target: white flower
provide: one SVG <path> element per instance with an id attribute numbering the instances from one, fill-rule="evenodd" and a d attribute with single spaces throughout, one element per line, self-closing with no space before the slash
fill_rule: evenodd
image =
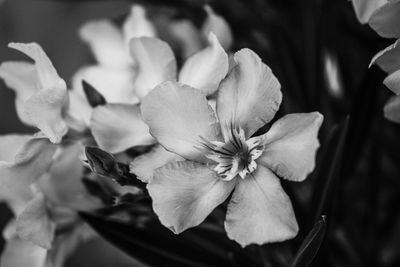
<path id="1" fill-rule="evenodd" d="M 170 81 L 160 84 L 144 98 L 141 107 L 143 119 L 149 126 L 151 135 L 169 152 L 157 150 L 134 161 L 131 165 L 131 171 L 139 176 L 144 173 L 141 179 L 148 182 L 148 189 L 153 201 L 153 207 L 162 223 L 176 233 L 198 225 L 220 204 L 234 191 L 228 207 L 225 228 L 229 237 L 244 246 L 253 243 L 261 244 L 285 240 L 294 237 L 297 233 L 298 227 L 290 201 L 281 186 L 277 176 L 293 181 L 303 181 L 314 168 L 316 150 L 319 145 L 317 134 L 322 122 L 322 115 L 318 113 L 290 114 L 275 122 L 267 133 L 257 138 L 252 135 L 261 127 L 272 120 L 281 102 L 280 84 L 271 71 L 254 52 L 248 49 L 242 49 L 234 55 L 235 66 L 219 86 L 217 97 L 216 113 L 208 103 L 204 91 L 179 83 Z M 170 153 L 178 156 L 178 161 L 171 161 Z M 162 165 L 151 175 L 151 169 Z"/>
<path id="2" fill-rule="evenodd" d="M 53 143 L 59 143 L 64 135 L 67 133 L 68 128 L 62 116 L 63 109 L 66 104 L 68 99 L 65 81 L 59 77 L 52 63 L 39 45 L 35 43 L 24 44 L 22 43 L 10 43 L 9 47 L 18 50 L 33 59 L 34 63 L 19 61 L 4 62 L 0 66 L 0 77 L 5 81 L 6 85 L 16 92 L 16 110 L 22 122 L 38 127 Z"/>

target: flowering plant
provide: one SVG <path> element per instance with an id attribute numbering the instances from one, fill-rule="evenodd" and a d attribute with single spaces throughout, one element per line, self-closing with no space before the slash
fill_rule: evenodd
<path id="1" fill-rule="evenodd" d="M 0 266 L 43 267 L 77 266 L 84 253 L 83 266 L 119 265 L 119 260 L 129 262 L 129 266 L 396 266 L 398 259 L 397 247 L 398 215 L 393 206 L 397 199 L 396 177 L 398 173 L 396 150 L 397 127 L 392 122 L 400 122 L 399 43 L 384 38 L 399 38 L 400 1 L 341 0 L 336 3 L 326 1 L 303 3 L 288 0 L 288 6 L 270 1 L 167 1 L 151 0 L 126 5 L 112 18 L 105 18 L 114 11 L 104 7 L 105 15 L 84 20 L 80 27 L 76 28 L 77 15 L 71 16 L 76 39 L 70 47 L 66 37 L 52 32 L 48 22 L 41 26 L 46 35 L 60 35 L 59 44 L 52 46 L 39 37 L 33 42 L 24 37 L 7 36 L 7 55 L 0 65 L 1 86 L 11 90 L 22 133 L 17 129 L 5 129 L 0 136 L 0 201 L 5 203 L 11 213 L 3 223 L 4 246 L 0 260 Z M 68 10 L 95 12 L 101 5 L 84 3 L 57 3 Z M 0 1 L 0 24 L 3 18 L 2 10 L 12 10 L 13 1 Z M 379 89 L 383 85 L 396 94 L 387 101 L 387 91 Z M 115 246 L 101 249 L 96 244 Z M 93 251 L 85 253 L 85 246 Z"/>

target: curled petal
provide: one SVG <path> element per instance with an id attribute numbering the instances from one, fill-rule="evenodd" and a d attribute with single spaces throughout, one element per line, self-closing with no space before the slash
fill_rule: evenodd
<path id="1" fill-rule="evenodd" d="M 205 165 L 188 161 L 183 161 L 168 164 L 156 170 L 153 178 L 147 187 L 152 198 L 153 202 L 153 207 L 162 224 L 170 229 L 175 233 L 178 234 L 189 228 L 199 225 L 211 212 L 229 196 L 235 185 L 236 181 L 225 182 L 218 178 L 215 172 Z"/>
<path id="2" fill-rule="evenodd" d="M 46 138 L 33 138 L 24 144 L 15 157 L 14 162 L 0 162 L 0 191 L 8 191 L 6 190 L 14 191 L 26 188 L 35 181 L 48 170 L 52 162 L 52 159 L 57 147 L 49 142 Z"/>
<path id="3" fill-rule="evenodd" d="M 391 98 L 390 98 L 388 102 L 386 104 L 384 108 L 384 116 L 391 121 L 395 122 L 400 123 L 400 96 L 395 96 Z"/>
<path id="4" fill-rule="evenodd" d="M 146 15 L 146 10 L 142 6 L 138 5 L 132 5 L 130 12 L 124 23 L 122 28 L 123 34 L 124 39 L 127 47 L 131 38 L 140 37 L 156 37 L 156 31 L 152 23 L 148 19 Z"/>
<path id="5" fill-rule="evenodd" d="M 247 137 L 251 136 L 255 132 L 271 120 L 279 108 L 282 98 L 279 82 L 268 66 L 264 64 L 258 56 L 252 51 L 248 49 L 243 49 L 235 53 L 234 58 L 236 65 L 221 84 L 218 92 L 217 103 L 217 112 L 221 125 L 230 125 L 233 123 L 244 129 Z"/>
<path id="6" fill-rule="evenodd" d="M 184 159 L 176 154 L 168 151 L 160 145 L 158 145 L 149 152 L 135 158 L 130 164 L 130 172 L 134 174 L 142 181 L 146 183 L 150 182 L 156 169 L 165 165 L 171 162 L 179 161 L 183 161 Z"/>
<path id="7" fill-rule="evenodd" d="M 368 22 L 371 16 L 376 10 L 387 2 L 387 0 L 352 0 L 353 6 L 357 17 L 360 22 L 364 24 Z"/>
<path id="8" fill-rule="evenodd" d="M 279 176 L 292 181 L 303 181 L 307 176 L 315 167 L 315 157 L 318 146 L 319 148 L 318 132 L 323 120 L 323 116 L 317 112 L 305 113 L 290 114 L 283 117 L 273 124 L 271 128 L 264 136 L 264 144 L 265 148 L 263 154 L 258 160 L 259 163 L 271 169 Z"/>
<path id="9" fill-rule="evenodd" d="M 59 88 L 61 89 L 66 88 L 66 84 L 58 75 L 53 65 L 41 47 L 41 46 L 36 43 L 10 43 L 8 46 L 21 52 L 25 54 L 31 58 L 35 61 L 35 66 L 40 84 L 40 89 L 55 89 Z"/>
<path id="10" fill-rule="evenodd" d="M 139 97 L 143 97 L 159 84 L 165 81 L 175 81 L 177 72 L 176 60 L 172 50 L 167 43 L 156 38 L 144 37 L 139 38 L 132 38 L 130 42 L 130 49 L 131 55 L 138 65 L 138 74 L 135 83 L 136 92 Z"/>
<path id="11" fill-rule="evenodd" d="M 14 266 L 23 267 L 41 267 L 45 266 L 47 251 L 46 249 L 36 245 L 31 242 L 27 241 L 21 239 L 16 236 L 8 240 L 7 240 L 4 251 L 2 253 L 0 260 L 0 265 L 3 267 L 16 267 Z"/>
<path id="12" fill-rule="evenodd" d="M 207 14 L 207 17 L 203 25 L 202 30 L 204 36 L 208 36 L 210 32 L 214 33 L 221 44 L 225 51 L 228 51 L 231 47 L 233 40 L 233 35 L 230 27 L 225 19 L 221 16 L 215 13 L 211 7 L 211 6 L 208 5 L 204 7 Z"/>
<path id="13" fill-rule="evenodd" d="M 107 20 L 99 20 L 88 22 L 82 26 L 79 32 L 80 38 L 89 45 L 96 59 L 99 64 L 105 67 L 118 68 L 131 66 L 133 63 L 129 56 L 129 51 L 124 41 L 121 31 L 114 24 Z"/>
<path id="14" fill-rule="evenodd" d="M 82 83 L 83 79 L 85 81 L 95 88 L 98 92 L 102 94 L 108 103 L 119 103 L 134 104 L 139 102 L 134 90 L 134 84 L 135 74 L 132 68 L 122 68 L 118 69 L 98 66 L 87 66 L 89 67 L 84 67 L 77 71 L 73 78 L 73 87 L 78 93 L 84 97 L 86 97 L 83 90 Z"/>
<path id="15" fill-rule="evenodd" d="M 373 1 L 379 6 L 384 2 L 385 4 L 376 10 L 372 15 L 369 20 L 369 24 L 377 33 L 383 37 L 388 38 L 400 38 L 400 15 L 399 17 L 400 9 L 400 1 L 398 0 L 384 1 L 386 0 L 380 0 L 378 1 Z"/>
<path id="16" fill-rule="evenodd" d="M 24 104 L 26 100 L 38 90 L 37 86 L 39 82 L 38 81 L 37 73 L 34 64 L 26 62 L 5 62 L 0 65 L 0 78 L 4 80 L 5 84 L 10 88 L 14 90 L 16 94 L 16 101 L 15 99 L 16 109 L 17 113 L 21 121 L 27 124 L 32 123 L 25 117 L 24 110 Z"/>
<path id="17" fill-rule="evenodd" d="M 46 206 L 46 202 L 43 194 L 39 193 L 30 201 L 22 212 L 18 216 L 16 221 L 17 225 L 16 230 L 20 238 L 27 241 L 30 241 L 35 244 L 44 248 L 49 249 L 51 248 L 51 244 L 54 238 L 55 225 L 50 219 L 47 212 Z"/>
<path id="18" fill-rule="evenodd" d="M 138 105 L 114 104 L 106 104 L 108 105 L 96 107 L 93 112 L 91 120 L 91 125 L 92 133 L 96 141 L 101 148 L 112 153 L 116 153 L 121 152 L 131 147 L 142 145 L 146 145 L 153 144 L 155 141 L 149 133 L 149 128 L 143 121 L 140 113 L 140 109 Z"/>
<path id="19" fill-rule="evenodd" d="M 212 109 L 208 104 L 205 95 L 195 89 L 185 85 L 181 85 L 175 82 L 164 82 L 158 86 L 144 98 L 141 107 L 143 119 L 149 126 L 151 135 L 162 145 L 168 150 L 188 159 L 196 161 L 204 162 L 206 159 L 202 152 L 198 149 L 202 142 L 202 138 L 209 140 L 219 140 L 219 125 L 217 125 L 215 115 Z"/>
<path id="20" fill-rule="evenodd" d="M 234 240 L 244 247 L 250 244 L 262 244 L 287 240 L 295 237 L 298 231 L 298 227 L 291 203 L 289 198 L 283 190 L 279 180 L 273 173 L 263 166 L 258 166 L 255 173 L 238 182 L 228 207 L 225 223 L 225 228 L 230 239 Z"/>
<path id="21" fill-rule="evenodd" d="M 39 84 L 38 83 L 39 91 L 31 96 L 24 102 L 23 118 L 40 129 L 53 143 L 59 143 L 68 130 L 67 126 L 62 117 L 62 111 L 68 99 L 65 81 L 59 77 L 53 65 L 41 47 L 35 43 L 30 43 L 26 44 L 22 43 L 10 43 L 8 47 L 18 50 L 32 58 L 35 62 L 35 68 Z"/>
<path id="22" fill-rule="evenodd" d="M 382 68 L 385 72 L 391 73 L 399 69 L 400 69 L 400 39 L 394 43 L 376 54 L 371 61 L 370 66 L 374 64 L 376 64 Z"/>
<path id="23" fill-rule="evenodd" d="M 226 53 L 219 43 L 217 38 L 214 34 L 210 33 L 209 38 L 209 46 L 190 57 L 183 66 L 179 76 L 179 82 L 186 84 L 197 89 L 200 89 L 204 94 L 209 95 L 213 94 L 218 88 L 221 81 L 226 75 L 228 71 L 228 57 Z"/>

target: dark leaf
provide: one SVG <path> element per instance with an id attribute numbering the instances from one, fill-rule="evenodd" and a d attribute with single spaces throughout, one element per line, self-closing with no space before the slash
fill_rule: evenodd
<path id="1" fill-rule="evenodd" d="M 301 245 L 290 267 L 306 267 L 310 265 L 317 254 L 320 247 L 324 239 L 326 231 L 326 223 L 325 216 L 321 216 L 323 217 L 318 221 L 317 221 L 312 229 L 308 234 Z"/>
<path id="2" fill-rule="evenodd" d="M 82 80 L 82 85 L 87 99 L 89 103 L 92 107 L 96 107 L 101 105 L 105 105 L 107 103 L 106 100 L 103 95 L 99 92 L 90 84 L 84 80 Z"/>
<path id="3" fill-rule="evenodd" d="M 194 266 L 199 267 L 214 266 L 225 267 L 232 266 L 232 253 L 224 249 L 218 245 L 217 241 L 219 237 L 214 235 L 214 240 L 205 239 L 202 234 L 195 234 L 193 230 L 188 231 L 179 235 L 175 235 L 169 230 L 158 223 L 154 222 L 143 227 L 136 227 L 115 221 L 107 220 L 91 214 L 85 213 L 80 213 L 81 217 L 95 230 L 104 238 L 131 256 L 153 266 Z M 252 266 L 250 261 L 248 266 Z"/>
<path id="4" fill-rule="evenodd" d="M 334 195 L 342 170 L 344 151 L 348 136 L 349 118 L 346 118 L 345 120 L 333 129 L 330 136 L 327 144 L 325 148 L 323 158 L 314 174 L 318 179 L 313 198 L 313 203 L 318 203 L 317 205 L 315 216 L 315 220 L 318 220 L 324 213 L 329 215 L 329 211 L 333 202 Z"/>

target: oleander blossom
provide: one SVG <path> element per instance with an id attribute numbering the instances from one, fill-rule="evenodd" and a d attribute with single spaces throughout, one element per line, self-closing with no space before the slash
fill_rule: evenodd
<path id="1" fill-rule="evenodd" d="M 291 181 L 303 181 L 314 168 L 316 151 L 319 145 L 317 134 L 323 119 L 322 115 L 316 112 L 308 113 L 289 114 L 273 123 L 269 131 L 261 136 L 253 136 L 257 130 L 272 120 L 280 105 L 282 97 L 279 82 L 270 70 L 253 51 L 245 48 L 235 53 L 233 69 L 218 86 L 216 105 L 216 112 L 210 107 L 203 91 L 182 83 L 170 81 L 160 84 L 143 99 L 141 107 L 143 120 L 148 124 L 151 134 L 167 151 L 157 150 L 134 161 L 131 165 L 131 171 L 148 183 L 147 187 L 153 202 L 153 207 L 162 224 L 171 229 L 176 234 L 198 225 L 219 205 L 232 196 L 229 202 L 225 223 L 225 228 L 229 237 L 243 246 L 254 243 L 261 244 L 286 240 L 295 237 L 298 231 L 298 226 L 290 200 L 282 188 L 278 176 Z M 174 160 L 164 154 L 176 154 Z M 147 168 L 146 176 L 142 176 L 143 168 Z"/>
<path id="2" fill-rule="evenodd" d="M 353 6 L 357 17 L 360 22 L 364 24 L 368 23 L 372 29 L 374 29 L 377 33 L 383 37 L 388 38 L 396 38 L 400 37 L 400 15 L 399 17 L 400 9 L 400 0 L 352 0 Z"/>

